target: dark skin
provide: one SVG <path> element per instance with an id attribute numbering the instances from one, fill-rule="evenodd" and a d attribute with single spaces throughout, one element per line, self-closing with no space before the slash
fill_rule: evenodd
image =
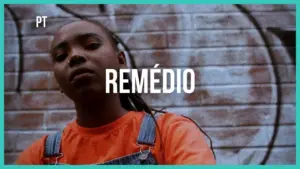
<path id="1" fill-rule="evenodd" d="M 119 94 L 105 94 L 105 69 L 113 69 L 117 70 L 121 68 L 126 68 L 126 61 L 124 53 L 117 50 L 110 36 L 103 28 L 104 27 L 85 21 L 76 21 L 60 28 L 55 35 L 51 45 L 51 54 L 54 74 L 62 92 L 72 100 L 74 101 L 77 114 L 77 123 L 81 126 L 90 128 L 104 125 L 112 122 L 124 115 L 128 111 L 121 107 L 119 96 Z M 82 72 L 73 78 L 71 75 L 76 71 L 84 68 L 89 72 Z"/>

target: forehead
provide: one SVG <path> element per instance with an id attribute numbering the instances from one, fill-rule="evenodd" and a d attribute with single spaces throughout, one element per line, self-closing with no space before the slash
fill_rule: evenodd
<path id="1" fill-rule="evenodd" d="M 89 33 L 93 33 L 103 37 L 107 37 L 107 34 L 102 27 L 93 23 L 85 21 L 76 21 L 63 26 L 57 31 L 52 42 L 52 47 L 56 44 L 60 42 L 68 40 L 78 35 Z"/>

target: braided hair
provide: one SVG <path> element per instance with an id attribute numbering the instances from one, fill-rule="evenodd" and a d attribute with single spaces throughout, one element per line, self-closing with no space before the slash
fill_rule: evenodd
<path id="1" fill-rule="evenodd" d="M 166 113 L 165 108 L 163 108 L 159 110 L 154 108 L 150 106 L 145 102 L 141 96 L 141 95 L 136 92 L 133 92 L 130 90 L 132 92 L 126 93 L 121 93 L 119 94 L 121 106 L 125 109 L 129 111 L 131 111 L 144 112 L 148 114 L 152 117 L 154 121 L 156 126 L 159 128 L 155 116 L 156 113 Z M 118 47 L 118 45 L 121 45 L 127 53 L 130 59 L 130 62 L 132 66 L 132 68 L 136 69 L 137 67 L 134 60 L 129 48 L 127 46 L 122 40 L 122 39 L 108 29 L 103 25 L 100 23 L 93 20 L 89 20 L 84 18 L 81 18 L 82 20 L 93 23 L 97 25 L 103 29 L 107 34 L 114 49 L 118 52 L 121 50 Z M 205 131 L 203 131 L 197 123 L 191 119 L 187 117 L 189 119 L 194 123 L 196 124 L 199 129 L 202 133 L 209 138 L 210 144 L 211 149 L 215 158 L 216 158 L 213 148 L 212 141 Z M 125 73 L 124 75 L 124 79 L 128 80 L 128 83 L 124 83 L 124 87 L 122 88 L 127 89 L 131 89 L 132 85 L 129 74 Z M 158 131 L 160 135 L 160 130 L 158 130 Z"/>
<path id="2" fill-rule="evenodd" d="M 158 125 L 154 116 L 156 112 L 165 113 L 167 112 L 163 111 L 166 108 L 164 108 L 160 110 L 155 109 L 148 105 L 147 104 L 138 93 L 134 92 L 135 93 L 130 92 L 132 93 L 124 93 L 120 94 L 120 100 L 122 107 L 128 110 L 143 111 L 151 115 L 151 116 L 154 120 L 157 127 L 158 127 Z M 134 61 L 132 54 L 131 54 L 129 49 L 119 37 L 103 26 L 102 25 L 103 28 L 110 36 L 115 49 L 118 49 L 116 45 L 120 44 L 124 47 L 130 58 L 131 64 L 132 66 L 133 64 L 133 68 L 137 68 Z M 216 159 L 215 153 L 213 149 L 213 145 L 211 139 L 205 131 L 201 129 L 199 125 L 194 121 L 191 119 L 187 117 L 189 119 L 197 126 L 202 133 L 209 138 L 210 144 L 211 149 L 215 159 Z M 128 74 L 124 74 L 124 78 L 128 79 L 128 83 L 124 83 L 124 89 L 130 89 L 132 85 L 130 78 Z"/>
<path id="3" fill-rule="evenodd" d="M 158 112 L 162 113 L 166 113 L 167 112 L 163 111 L 164 108 L 160 110 L 155 109 L 148 105 L 146 103 L 142 98 L 137 92 L 132 92 L 128 93 L 120 93 L 120 101 L 123 108 L 129 111 L 142 111 L 147 113 L 154 117 L 153 115 Z M 134 61 L 132 54 L 131 54 L 129 49 L 122 40 L 121 38 L 120 38 L 115 34 L 111 32 L 111 31 L 101 24 L 97 22 L 93 21 L 87 21 L 89 22 L 96 23 L 94 24 L 98 25 L 107 33 L 111 43 L 116 51 L 120 51 L 120 50 L 117 45 L 121 45 L 128 54 L 129 55 L 132 68 L 136 69 L 137 67 Z M 129 74 L 125 73 L 127 74 L 124 74 L 124 79 L 127 79 L 128 81 L 129 82 L 124 84 L 124 89 L 131 89 L 132 83 L 130 79 Z"/>

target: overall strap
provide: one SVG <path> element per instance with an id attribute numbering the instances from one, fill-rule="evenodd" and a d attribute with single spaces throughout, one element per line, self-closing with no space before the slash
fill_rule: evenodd
<path id="1" fill-rule="evenodd" d="M 47 136 L 45 144 L 45 150 L 44 157 L 56 157 L 60 156 L 60 143 L 61 145 L 62 132 L 60 131 L 54 134 L 50 134 L 52 135 Z"/>
<path id="2" fill-rule="evenodd" d="M 145 115 L 142 122 L 139 133 L 137 141 L 138 144 L 145 144 L 150 146 L 154 146 L 155 145 L 156 129 L 156 125 L 154 120 L 153 117 L 150 116 L 152 115 L 146 114 Z"/>

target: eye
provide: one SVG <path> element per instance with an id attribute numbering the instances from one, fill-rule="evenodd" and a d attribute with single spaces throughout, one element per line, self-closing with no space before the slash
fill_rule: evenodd
<path id="1" fill-rule="evenodd" d="M 54 60 L 60 62 L 63 61 L 67 56 L 67 54 L 65 53 L 60 54 L 56 55 L 54 59 L 56 59 Z"/>
<path id="2" fill-rule="evenodd" d="M 98 43 L 89 43 L 85 48 L 89 50 L 95 50 L 99 48 L 100 46 L 100 44 Z"/>

